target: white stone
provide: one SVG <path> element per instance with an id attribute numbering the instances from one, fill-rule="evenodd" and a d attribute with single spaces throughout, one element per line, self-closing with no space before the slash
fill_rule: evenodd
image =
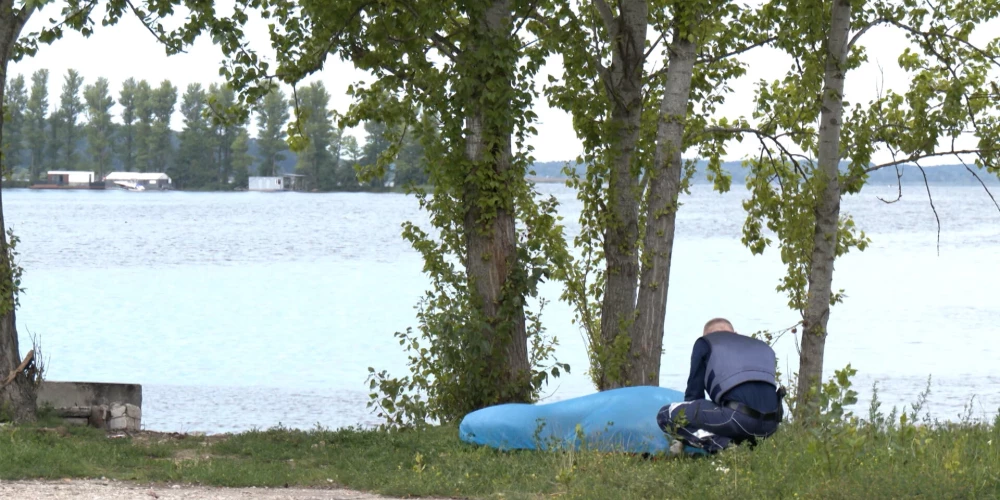
<path id="1" fill-rule="evenodd" d="M 125 430 L 128 426 L 127 417 L 121 416 L 111 418 L 108 422 L 108 426 L 110 430 Z"/>
<path id="2" fill-rule="evenodd" d="M 125 416 L 126 412 L 126 406 L 121 404 L 111 404 L 110 411 L 112 419 Z"/>
<path id="3" fill-rule="evenodd" d="M 141 419 L 141 410 L 138 406 L 130 404 L 125 404 L 126 411 L 126 415 L 133 418 L 137 419 Z"/>

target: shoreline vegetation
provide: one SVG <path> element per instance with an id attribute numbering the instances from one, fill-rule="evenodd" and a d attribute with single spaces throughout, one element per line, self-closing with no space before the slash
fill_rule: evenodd
<path id="1" fill-rule="evenodd" d="M 904 165 L 898 170 L 879 170 L 871 173 L 866 186 L 925 185 L 972 186 L 984 187 L 988 189 L 1000 189 L 1000 179 L 993 177 L 975 177 L 968 172 L 965 165 L 945 165 L 924 167 L 922 173 L 916 166 Z M 536 164 L 536 168 L 525 176 L 529 181 L 541 184 L 565 184 L 570 180 L 561 169 L 570 164 L 566 162 L 546 162 Z M 355 192 L 378 193 L 407 193 L 407 186 L 386 184 L 377 186 L 367 185 L 360 185 L 350 188 L 339 186 L 335 188 L 308 190 L 302 192 Z M 247 187 L 225 184 L 206 185 L 172 190 L 191 192 L 233 192 L 247 191 Z M 745 185 L 745 172 L 739 161 L 723 162 L 723 170 L 732 176 L 733 187 Z M 691 180 L 693 185 L 708 185 L 712 182 L 707 179 L 704 161 L 698 163 L 698 167 Z M 29 188 L 32 182 L 26 180 L 12 179 L 3 181 L 1 186 L 5 189 Z M 578 164 L 576 168 L 578 175 L 585 175 L 584 166 Z M 429 192 L 433 186 L 421 184 L 417 187 Z"/>
<path id="2" fill-rule="evenodd" d="M 1000 495 L 1000 414 L 991 421 L 973 418 L 971 401 L 957 422 L 932 421 L 924 411 L 927 390 L 908 411 L 882 411 L 876 387 L 871 404 L 863 418 L 842 411 L 856 400 L 848 379 L 827 383 L 823 407 L 815 420 L 785 422 L 777 434 L 752 449 L 742 445 L 710 457 L 688 458 L 593 452 L 584 450 L 502 451 L 461 443 L 455 424 L 399 430 L 347 428 L 299 430 L 282 427 L 231 434 L 184 434 L 146 431 L 130 434 L 109 434 L 93 428 L 66 426 L 43 410 L 37 424 L 0 426 L 0 480 L 99 478 L 120 481 L 231 487 L 270 487 L 343 488 L 404 497 L 519 498 L 733 498 L 954 498 L 995 498 Z"/>

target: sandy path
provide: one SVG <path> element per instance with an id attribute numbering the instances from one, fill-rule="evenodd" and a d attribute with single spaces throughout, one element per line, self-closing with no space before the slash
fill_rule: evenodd
<path id="1" fill-rule="evenodd" d="M 183 499 L 216 500 L 246 499 L 289 500 L 400 500 L 393 498 L 357 491 L 342 489 L 269 488 L 226 488 L 167 484 L 147 485 L 111 480 L 70 480 L 52 480 L 0 481 L 0 498 L 10 498 L 48 500 L 77 499 L 100 500 L 156 500 Z"/>

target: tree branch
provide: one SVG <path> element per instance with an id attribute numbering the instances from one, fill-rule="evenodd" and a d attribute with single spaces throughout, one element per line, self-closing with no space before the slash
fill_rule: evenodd
<path id="1" fill-rule="evenodd" d="M 707 63 L 709 64 L 720 61 L 724 59 L 742 54 L 751 50 L 765 45 L 777 40 L 777 36 L 773 36 L 767 38 L 722 54 L 719 54 L 711 57 L 699 58 L 698 63 Z"/>
<path id="2" fill-rule="evenodd" d="M 902 173 L 897 165 L 895 166 L 897 177 L 897 183 L 898 191 L 897 198 L 890 201 L 877 196 L 875 197 L 884 203 L 889 204 L 895 203 L 901 200 L 902 193 L 901 192 L 901 179 Z"/>
<path id="3" fill-rule="evenodd" d="M 454 62 L 461 54 L 461 50 L 441 35 L 435 32 L 431 34 L 430 38 L 434 45 L 445 52 L 446 56 Z"/>
<path id="4" fill-rule="evenodd" d="M 613 12 L 605 0 L 593 0 L 594 5 L 598 11 L 601 17 L 606 29 L 609 33 L 613 33 L 614 17 Z"/>
<path id="5" fill-rule="evenodd" d="M 29 350 L 20 364 L 13 370 L 10 373 L 0 384 L 0 388 L 7 386 L 15 380 L 17 375 L 28 370 L 34 360 L 34 350 Z"/>
<path id="6" fill-rule="evenodd" d="M 27 22 L 37 9 L 35 2 L 27 2 L 22 8 L 21 10 L 15 17 L 17 24 L 15 31 L 19 32 Z M 96 2 L 92 1 L 90 8 L 91 10 Z"/>
<path id="7" fill-rule="evenodd" d="M 940 255 L 940 236 L 941 228 L 940 219 L 935 206 L 934 205 L 927 177 L 923 167 L 915 163 L 915 164 L 922 174 L 930 206 L 931 207 L 935 217 L 937 225 L 937 251 L 939 257 Z"/>
<path id="8" fill-rule="evenodd" d="M 844 54 L 848 54 L 857 41 L 870 29 L 877 25 L 890 22 L 890 20 L 886 18 L 878 18 L 860 29 L 849 41 Z"/>
<path id="9" fill-rule="evenodd" d="M 765 148 L 764 138 L 772 141 L 779 149 L 784 157 L 788 158 L 792 163 L 797 172 L 804 178 L 806 177 L 805 173 L 798 159 L 802 159 L 811 164 L 813 160 L 803 154 L 791 153 L 780 140 L 780 136 L 769 134 L 757 129 L 751 128 L 743 128 L 709 127 L 704 130 L 710 133 L 726 133 L 730 134 L 749 133 L 755 135 Z"/>
<path id="10" fill-rule="evenodd" d="M 338 31 L 329 35 L 329 41 L 318 58 L 314 59 L 315 63 L 305 66 L 306 73 L 310 73 L 319 69 L 322 65 L 326 57 L 333 49 L 341 37 L 348 28 L 351 22 L 361 14 L 365 8 L 375 2 L 371 0 L 359 3 L 359 5 L 345 21 Z"/>
<path id="11" fill-rule="evenodd" d="M 949 39 L 967 47 L 981 56 L 991 61 L 996 65 L 1000 65 L 1000 59 L 969 42 L 947 32 L 935 33 L 927 33 L 906 25 L 897 21 L 887 20 L 888 24 L 895 26 L 916 36 L 929 40 L 933 37 L 937 37 Z"/>
<path id="12" fill-rule="evenodd" d="M 979 182 L 995 205 L 1000 212 L 1000 205 L 992 193 L 981 178 L 978 175 L 978 174 L 969 167 L 966 162 L 956 155 L 956 156 L 970 174 Z"/>
<path id="13" fill-rule="evenodd" d="M 61 21 L 53 25 L 49 29 L 60 29 L 75 18 L 85 14 L 89 19 L 89 14 L 96 6 L 99 0 L 90 0 L 87 4 L 65 16 Z M 37 9 L 35 2 L 31 2 L 25 4 L 19 14 L 14 16 L 15 22 L 15 33 L 19 33 L 30 17 Z M 50 22 L 54 22 L 54 19 L 50 19 Z"/>
<path id="14" fill-rule="evenodd" d="M 126 3 L 135 16 L 140 19 L 140 20 L 143 25 L 160 43 L 169 48 L 173 45 L 169 39 L 165 39 L 159 34 L 147 23 L 147 19 L 141 13 L 134 5 L 131 0 L 126 0 Z M 181 48 L 180 46 L 175 49 L 180 53 L 188 53 Z"/>
<path id="15" fill-rule="evenodd" d="M 663 41 L 666 36 L 668 30 L 664 30 L 644 54 L 642 59 L 644 63 L 656 47 Z"/>
<path id="16" fill-rule="evenodd" d="M 600 55 L 595 47 L 594 52 L 592 52 L 585 50 L 584 53 L 597 70 L 600 79 L 607 85 L 610 81 L 610 76 L 609 69 L 600 62 Z M 567 8 L 566 10 L 569 16 L 570 24 L 574 24 L 581 29 L 586 27 L 585 23 L 580 19 L 572 9 Z M 598 37 L 596 27 L 593 31 L 593 37 L 595 44 Z"/>
<path id="17" fill-rule="evenodd" d="M 533 0 L 533 1 L 527 12 L 524 14 L 520 21 L 515 27 L 514 32 L 515 34 L 521 31 L 529 19 L 534 18 L 538 11 L 538 5 L 541 0 Z"/>
<path id="18" fill-rule="evenodd" d="M 776 179 L 779 184 L 782 193 L 786 192 L 784 181 L 777 170 L 776 163 L 773 155 L 762 138 L 758 136 L 758 139 L 762 146 L 758 161 L 762 163 L 765 152 L 771 164 Z"/>
<path id="19" fill-rule="evenodd" d="M 647 75 L 646 80 L 651 81 L 664 75 L 665 75 L 669 67 L 669 64 L 665 64 L 661 69 Z"/>
<path id="20" fill-rule="evenodd" d="M 992 151 L 992 149 L 952 150 L 948 151 L 931 153 L 925 154 L 914 154 L 900 160 L 896 160 L 882 164 L 869 167 L 864 169 L 863 173 L 869 173 L 884 168 L 935 157 L 950 155 L 969 154 L 976 154 L 988 151 Z"/>

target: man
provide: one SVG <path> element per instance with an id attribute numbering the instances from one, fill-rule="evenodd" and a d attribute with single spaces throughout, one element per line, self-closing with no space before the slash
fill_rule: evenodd
<path id="1" fill-rule="evenodd" d="M 689 377 L 684 402 L 664 406 L 657 415 L 657 422 L 663 431 L 695 447 L 701 448 L 710 453 L 716 453 L 733 444 L 739 444 L 745 441 L 755 444 L 757 438 L 766 438 L 775 432 L 783 416 L 782 400 L 785 388 L 778 388 L 775 372 L 776 356 L 772 348 L 763 341 L 735 333 L 733 325 L 725 318 L 714 318 L 705 324 L 702 336 L 694 343 Z M 707 390 L 710 399 L 704 399 Z"/>

